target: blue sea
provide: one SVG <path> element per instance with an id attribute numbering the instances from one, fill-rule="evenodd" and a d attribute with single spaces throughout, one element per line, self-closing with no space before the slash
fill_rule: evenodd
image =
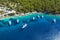
<path id="1" fill-rule="evenodd" d="M 30 13 L 30 14 L 23 16 L 15 16 L 11 18 L 5 18 L 1 20 L 0 21 L 0 40 L 60 40 L 60 16 L 56 15 L 52 15 L 41 13 Z M 17 24 L 17 20 L 18 18 L 18 22 Z M 10 20 L 10 25 L 9 23 Z M 54 20 L 55 18 L 55 22 Z"/>

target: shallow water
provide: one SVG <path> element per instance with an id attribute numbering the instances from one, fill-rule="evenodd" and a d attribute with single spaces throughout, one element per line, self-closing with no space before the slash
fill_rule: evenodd
<path id="1" fill-rule="evenodd" d="M 57 16 L 44 14 L 40 14 L 34 13 L 36 14 L 31 14 L 24 16 L 17 17 L 11 18 L 6 18 L 2 20 L 0 20 L 0 40 L 60 40 L 60 33 L 59 35 L 60 31 L 60 16 Z M 56 22 L 54 23 L 53 24 L 53 19 L 56 19 Z M 17 24 L 16 20 L 19 19 L 19 22 Z M 11 25 L 8 24 L 9 21 L 11 21 Z M 42 18 L 41 16 L 43 15 L 45 17 Z M 34 21 L 33 18 L 33 17 L 35 17 Z M 23 27 L 24 25 L 27 27 Z M 37 16 L 39 15 L 40 17 Z M 24 24 L 28 24 L 26 25 Z"/>

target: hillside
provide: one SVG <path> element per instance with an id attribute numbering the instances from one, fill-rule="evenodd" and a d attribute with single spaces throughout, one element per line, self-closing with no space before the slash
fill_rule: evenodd
<path id="1" fill-rule="evenodd" d="M 1 4 L 6 6 L 10 8 L 11 9 L 13 9 L 20 13 L 22 12 L 26 12 L 24 13 L 29 12 L 34 12 L 32 11 L 42 12 L 49 13 L 47 12 L 51 13 L 55 13 L 60 14 L 60 0 L 1 0 L 0 3 Z"/>

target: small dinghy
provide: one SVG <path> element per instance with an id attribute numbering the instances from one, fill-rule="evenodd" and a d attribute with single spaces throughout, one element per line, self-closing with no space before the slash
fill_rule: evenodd
<path id="1" fill-rule="evenodd" d="M 8 24 L 11 25 L 13 23 L 10 21 L 8 21 Z"/>
<path id="2" fill-rule="evenodd" d="M 42 18 L 40 19 L 44 18 L 43 14 L 40 18 Z"/>
<path id="3" fill-rule="evenodd" d="M 35 20 L 35 17 L 31 18 L 34 20 Z"/>
<path id="4" fill-rule="evenodd" d="M 56 19 L 53 19 L 53 23 L 56 23 Z"/>
<path id="5" fill-rule="evenodd" d="M 26 24 L 24 24 L 22 28 L 23 29 L 28 25 Z"/>
<path id="6" fill-rule="evenodd" d="M 19 19 L 17 19 L 16 22 L 19 23 Z"/>

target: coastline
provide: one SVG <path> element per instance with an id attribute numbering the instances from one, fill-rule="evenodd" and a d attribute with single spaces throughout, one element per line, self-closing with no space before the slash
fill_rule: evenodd
<path id="1" fill-rule="evenodd" d="M 60 15 L 58 14 L 55 15 L 51 14 L 47 14 L 40 12 L 27 12 L 29 13 L 24 13 L 16 14 L 13 16 L 8 16 L 0 17 L 0 20 L 3 20 L 7 18 L 13 18 L 23 16 L 31 15 L 32 14 L 36 14 L 40 15 L 40 14 L 44 15 L 44 14 L 48 16 L 55 16 L 60 17 Z"/>
<path id="2" fill-rule="evenodd" d="M 28 15 L 38 13 L 36 12 L 29 12 L 27 13 L 23 14 L 25 13 L 16 14 L 13 16 L 4 16 L 0 17 L 0 21 L 1 20 L 8 18 L 11 18 L 23 16 L 27 16 Z"/>

